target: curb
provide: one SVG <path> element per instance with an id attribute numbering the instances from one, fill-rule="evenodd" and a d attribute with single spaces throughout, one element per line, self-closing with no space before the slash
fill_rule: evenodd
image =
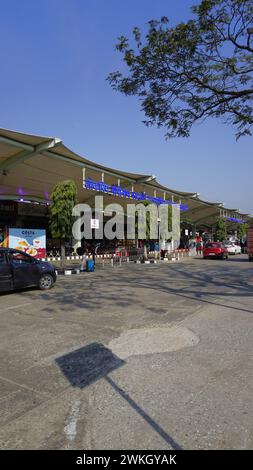
<path id="1" fill-rule="evenodd" d="M 72 270 L 67 270 L 61 271 L 57 270 L 55 271 L 57 276 L 69 276 L 78 274 L 82 274 L 87 272 L 89 271 L 77 269 L 70 269 Z"/>

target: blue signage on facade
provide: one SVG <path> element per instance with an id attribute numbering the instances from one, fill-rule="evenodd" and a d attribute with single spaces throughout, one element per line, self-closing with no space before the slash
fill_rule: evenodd
<path id="1" fill-rule="evenodd" d="M 240 219 L 235 218 L 226 216 L 225 218 L 229 221 L 232 222 L 240 224 L 244 224 L 246 222 Z"/>
<path id="2" fill-rule="evenodd" d="M 97 191 L 104 193 L 111 194 L 118 197 L 123 197 L 140 201 L 149 201 L 158 205 L 163 204 L 167 204 L 169 205 L 178 204 L 170 200 L 165 200 L 162 198 L 157 197 L 153 197 L 143 192 L 141 193 L 124 189 L 119 186 L 113 185 L 108 185 L 102 181 L 98 182 L 94 182 L 91 178 L 86 179 L 88 180 L 84 180 L 83 185 L 84 189 Z M 180 204 L 180 211 L 188 211 L 188 205 Z"/>

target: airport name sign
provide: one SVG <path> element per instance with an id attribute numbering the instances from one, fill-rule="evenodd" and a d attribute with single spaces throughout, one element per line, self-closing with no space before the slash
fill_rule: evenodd
<path id="1" fill-rule="evenodd" d="M 158 205 L 163 204 L 173 205 L 173 204 L 177 205 L 177 203 L 170 200 L 164 200 L 163 198 L 155 197 L 149 195 L 145 193 L 141 192 L 130 191 L 122 188 L 121 186 L 113 185 L 108 185 L 102 181 L 96 182 L 89 178 L 86 180 L 84 180 L 83 185 L 84 189 L 96 191 L 104 193 L 110 194 L 117 197 L 123 197 L 140 201 L 148 201 L 154 203 Z M 187 211 L 189 206 L 185 204 L 180 204 L 180 211 Z"/>

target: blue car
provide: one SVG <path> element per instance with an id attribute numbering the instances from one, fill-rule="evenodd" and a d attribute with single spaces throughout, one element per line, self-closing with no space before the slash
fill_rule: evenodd
<path id="1" fill-rule="evenodd" d="M 57 275 L 54 267 L 50 263 L 39 260 L 21 251 L 8 248 L 0 248 L 0 291 L 6 291 L 35 286 L 39 287 L 42 290 L 47 290 L 51 288 L 56 281 Z"/>

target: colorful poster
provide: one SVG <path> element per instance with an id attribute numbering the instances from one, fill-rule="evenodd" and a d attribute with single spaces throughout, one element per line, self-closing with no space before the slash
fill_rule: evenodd
<path id="1" fill-rule="evenodd" d="M 12 248 L 23 251 L 32 256 L 40 259 L 46 257 L 46 231 L 39 229 L 31 229 L 13 228 L 9 228 L 9 247 Z"/>
<path id="2" fill-rule="evenodd" d="M 7 227 L 0 227 L 0 247 L 8 247 L 8 232 Z"/>

